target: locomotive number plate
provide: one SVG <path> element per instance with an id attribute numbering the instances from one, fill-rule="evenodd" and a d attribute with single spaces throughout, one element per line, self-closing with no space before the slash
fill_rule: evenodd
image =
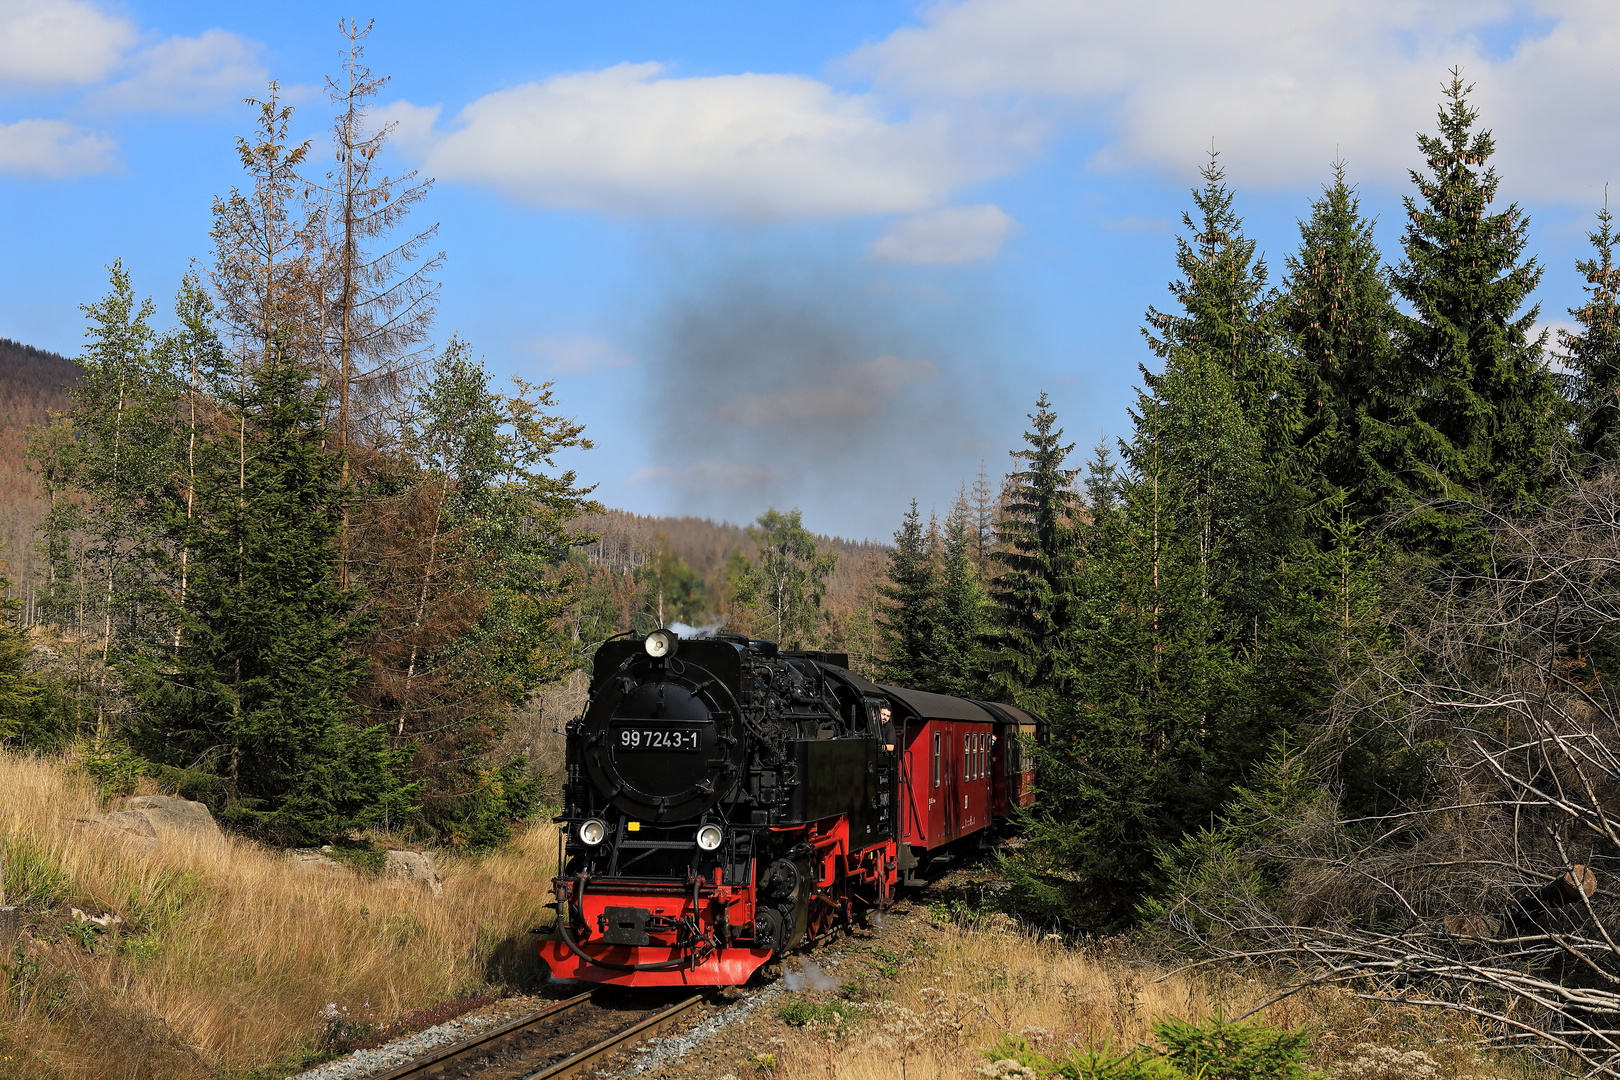
<path id="1" fill-rule="evenodd" d="M 615 744 L 617 749 L 623 751 L 646 750 L 700 751 L 700 730 L 693 728 L 626 728 L 617 729 Z"/>

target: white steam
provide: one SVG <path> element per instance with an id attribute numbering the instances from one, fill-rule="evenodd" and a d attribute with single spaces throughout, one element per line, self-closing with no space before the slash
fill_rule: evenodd
<path id="1" fill-rule="evenodd" d="M 724 620 L 720 620 L 700 627 L 695 627 L 679 622 L 672 623 L 666 628 L 676 634 L 680 639 L 687 640 L 712 637 L 724 624 Z"/>
<path id="2" fill-rule="evenodd" d="M 798 992 L 807 988 L 819 991 L 829 991 L 837 988 L 839 984 L 835 979 L 827 975 L 819 965 L 812 961 L 806 960 L 803 964 L 800 972 L 785 972 L 783 978 L 786 989 L 792 992 Z"/>

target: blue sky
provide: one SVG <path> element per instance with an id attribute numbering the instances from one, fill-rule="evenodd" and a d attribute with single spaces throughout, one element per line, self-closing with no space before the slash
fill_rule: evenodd
<path id="1" fill-rule="evenodd" d="M 1180 215 L 1212 139 L 1238 193 L 1238 206 L 1279 278 L 1309 200 L 1341 153 L 1394 258 L 1417 129 L 1430 130 L 1445 69 L 1461 63 L 1497 144 L 1503 195 L 1532 213 L 1532 249 L 1546 263 L 1542 320 L 1556 326 L 1581 292 L 1572 266 L 1620 151 L 1620 12 L 1603 3 L 1354 3 L 1044 0 L 959 0 L 953 3 L 388 5 L 367 44 L 372 69 L 392 76 L 379 115 L 397 123 L 386 165 L 438 178 L 419 214 L 447 253 L 436 337 L 461 334 L 497 375 L 554 380 L 562 406 L 585 423 L 598 449 L 568 459 L 607 503 L 643 512 L 705 514 L 747 521 L 768 506 L 800 506 L 815 530 L 886 538 L 911 497 L 941 509 L 982 460 L 999 476 L 1037 393 L 1046 389 L 1080 448 L 1128 433 L 1126 411 L 1146 353 L 1137 330 L 1145 306 L 1165 303 Z M 320 162 L 329 111 L 321 81 L 338 66 L 340 16 L 370 14 L 313 3 L 253 5 L 0 0 L 0 335 L 73 354 L 83 329 L 78 306 L 105 291 L 104 264 L 121 256 L 163 308 L 191 259 L 207 259 L 210 200 L 242 181 L 231 145 L 251 121 L 240 99 L 279 79 Z"/>

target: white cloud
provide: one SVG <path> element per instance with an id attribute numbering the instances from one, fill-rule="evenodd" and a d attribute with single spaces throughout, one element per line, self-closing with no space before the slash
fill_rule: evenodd
<path id="1" fill-rule="evenodd" d="M 27 119 L 8 124 L 0 123 L 0 174 L 49 179 L 65 179 L 104 171 L 114 166 L 116 144 L 109 138 L 85 131 L 65 121 L 58 120 Z"/>
<path id="2" fill-rule="evenodd" d="M 634 366 L 633 358 L 618 351 L 606 342 L 590 338 L 564 338 L 546 335 L 532 339 L 528 344 L 528 349 L 541 359 L 552 373 L 562 375 L 584 374 L 596 371 L 618 369 Z"/>
<path id="3" fill-rule="evenodd" d="M 384 125 L 393 124 L 395 128 L 390 139 L 397 145 L 411 153 L 426 153 L 430 146 L 433 134 L 432 130 L 442 111 L 441 105 L 420 106 L 401 100 L 375 109 L 371 115 L 373 130 L 380 130 Z"/>
<path id="4" fill-rule="evenodd" d="M 1367 0 L 1357 4 L 1248 0 L 1227 4 L 1172 0 L 1130 6 L 1099 0 L 962 0 L 925 9 L 920 22 L 856 52 L 848 62 L 884 86 L 933 104 L 997 101 L 1013 110 L 1054 110 L 1108 131 L 1111 140 L 1096 159 L 1102 167 L 1152 167 L 1185 176 L 1199 163 L 1212 138 L 1237 182 L 1284 187 L 1318 184 L 1335 154 L 1343 153 L 1358 180 L 1404 184 L 1405 169 L 1417 163 L 1413 132 L 1433 129 L 1440 84 L 1449 66 L 1460 63 L 1479 88 L 1474 101 L 1497 136 L 1502 171 L 1516 193 L 1593 201 L 1605 179 L 1620 178 L 1620 113 L 1612 108 L 1620 59 L 1620 7 L 1595 0 L 1458 3 Z M 1521 38 L 1506 54 L 1481 42 L 1505 29 Z"/>
<path id="5" fill-rule="evenodd" d="M 82 0 L 0 0 L 0 85 L 36 88 L 93 84 L 103 79 L 121 63 L 123 52 L 135 41 L 135 28 L 125 19 L 108 13 Z"/>
<path id="6" fill-rule="evenodd" d="M 989 258 L 997 254 L 1014 227 L 1014 220 L 993 204 L 959 207 L 949 207 L 927 212 L 894 222 L 871 246 L 870 256 L 878 261 L 938 265 L 952 265 Z"/>
<path id="7" fill-rule="evenodd" d="M 936 365 L 925 359 L 908 360 L 888 354 L 869 361 L 849 364 L 805 386 L 781 392 L 767 393 L 744 392 L 716 407 L 715 414 L 720 421 L 751 427 L 802 427 L 808 425 L 825 425 L 829 416 L 838 417 L 840 424 L 882 411 L 911 383 L 936 379 L 940 375 Z"/>
<path id="8" fill-rule="evenodd" d="M 246 93 L 263 88 L 269 76 L 260 59 L 263 45 L 222 29 L 210 29 L 196 37 L 171 37 L 140 51 L 130 61 L 131 75 L 95 93 L 93 100 L 116 108 L 180 112 L 201 110 L 236 101 Z"/>
<path id="9" fill-rule="evenodd" d="M 909 212 L 935 205 L 957 184 L 1002 168 L 992 154 L 966 152 L 942 115 L 890 121 L 872 96 L 842 94 L 815 80 L 795 75 L 748 74 L 687 78 L 664 77 L 659 64 L 621 64 L 605 70 L 566 75 L 489 94 L 461 110 L 458 129 L 435 141 L 427 166 L 438 177 L 492 185 L 517 200 L 549 206 L 631 215 L 710 215 L 758 220 Z"/>

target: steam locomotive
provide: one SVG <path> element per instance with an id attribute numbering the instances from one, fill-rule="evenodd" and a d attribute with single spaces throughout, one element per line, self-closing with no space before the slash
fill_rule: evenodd
<path id="1" fill-rule="evenodd" d="M 851 671 L 844 654 L 783 651 L 773 642 L 728 634 L 686 638 L 664 628 L 641 638 L 610 639 L 596 653 L 588 707 L 567 729 L 567 767 L 554 933 L 539 944 L 539 954 L 557 977 L 634 986 L 742 984 L 767 962 L 850 923 L 861 912 L 891 905 L 899 885 L 916 883 L 924 869 L 982 843 L 1012 809 L 1034 801 L 1033 771 L 1023 746 L 1045 734 L 1042 719 L 1018 708 L 872 683 Z"/>

